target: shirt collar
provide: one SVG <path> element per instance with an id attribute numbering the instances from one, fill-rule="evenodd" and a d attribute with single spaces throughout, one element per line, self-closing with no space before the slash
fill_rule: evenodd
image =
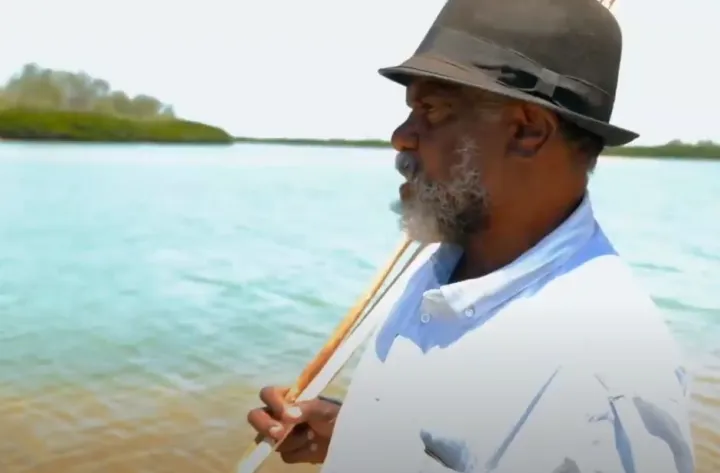
<path id="1" fill-rule="evenodd" d="M 597 226 L 589 197 L 587 193 L 578 208 L 558 227 L 532 248 L 511 263 L 502 268 L 484 276 L 451 284 L 441 284 L 448 280 L 462 254 L 462 250 L 457 246 L 446 244 L 441 244 L 431 258 L 437 280 L 441 285 L 424 293 L 423 305 L 426 309 L 439 315 L 448 314 L 455 315 L 462 314 L 468 318 L 476 318 L 497 308 L 540 279 L 546 277 L 570 259 L 596 232 Z"/>

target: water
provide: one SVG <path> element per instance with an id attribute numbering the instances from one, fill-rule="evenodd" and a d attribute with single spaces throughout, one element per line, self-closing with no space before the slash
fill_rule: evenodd
<path id="1" fill-rule="evenodd" d="M 255 402 L 258 385 L 290 382 L 388 257 L 400 237 L 394 217 L 387 209 L 399 183 L 388 150 L 273 147 L 248 145 L 225 148 L 195 147 L 28 145 L 0 144 L 0 419 L 0 470 L 4 473 L 230 472 L 248 439 L 244 414 Z M 656 299 L 690 361 L 694 376 L 694 420 L 699 464 L 703 472 L 720 471 L 720 294 L 715 288 L 720 277 L 720 219 L 714 209 L 720 190 L 720 163 L 655 160 L 602 159 L 592 183 L 594 203 L 601 223 Z"/>

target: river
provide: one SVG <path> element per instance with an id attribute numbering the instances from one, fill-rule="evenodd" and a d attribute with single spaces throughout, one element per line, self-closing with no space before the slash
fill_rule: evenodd
<path id="1" fill-rule="evenodd" d="M 4 473 L 173 473 L 230 472 L 248 440 L 245 412 L 255 401 L 259 385 L 291 382 L 390 253 L 400 238 L 395 218 L 387 209 L 399 183 L 389 150 L 240 145 L 225 148 L 134 145 L 36 145 L 1 143 L 0 156 L 0 470 Z M 720 162 L 603 158 L 592 180 L 592 197 L 599 221 L 659 304 L 693 371 L 693 419 L 699 472 L 720 472 L 720 222 L 716 208 L 720 189 Z"/>

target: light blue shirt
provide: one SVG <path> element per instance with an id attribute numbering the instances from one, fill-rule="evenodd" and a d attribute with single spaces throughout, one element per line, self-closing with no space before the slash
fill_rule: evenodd
<path id="1" fill-rule="evenodd" d="M 560 227 L 515 262 L 481 278 L 446 284 L 462 252 L 450 245 L 431 245 L 420 255 L 359 362 L 339 416 L 323 473 L 419 473 L 446 472 L 540 473 L 690 473 L 694 472 L 684 371 L 675 342 L 653 302 L 616 253 L 595 220 L 589 198 Z"/>

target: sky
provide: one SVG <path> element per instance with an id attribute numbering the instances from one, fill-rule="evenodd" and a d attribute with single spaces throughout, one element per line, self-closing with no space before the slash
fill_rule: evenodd
<path id="1" fill-rule="evenodd" d="M 181 117 L 213 123 L 240 137 L 387 138 L 407 113 L 403 88 L 377 75 L 377 68 L 398 64 L 411 55 L 443 5 L 445 0 L 366 0 L 351 2 L 335 0 L 183 0 L 18 0 L 5 2 L 0 29 L 0 83 L 31 61 L 48 68 L 87 72 L 91 76 L 108 80 L 113 88 L 132 94 L 146 93 L 174 106 Z M 624 45 L 617 98 L 612 123 L 641 133 L 635 144 L 660 144 L 676 138 L 688 141 L 707 139 L 720 140 L 716 114 L 720 107 L 720 93 L 712 80 L 718 75 L 714 61 L 720 41 L 717 19 L 720 14 L 720 2 L 709 0 L 617 0 L 613 10 L 623 30 Z"/>

